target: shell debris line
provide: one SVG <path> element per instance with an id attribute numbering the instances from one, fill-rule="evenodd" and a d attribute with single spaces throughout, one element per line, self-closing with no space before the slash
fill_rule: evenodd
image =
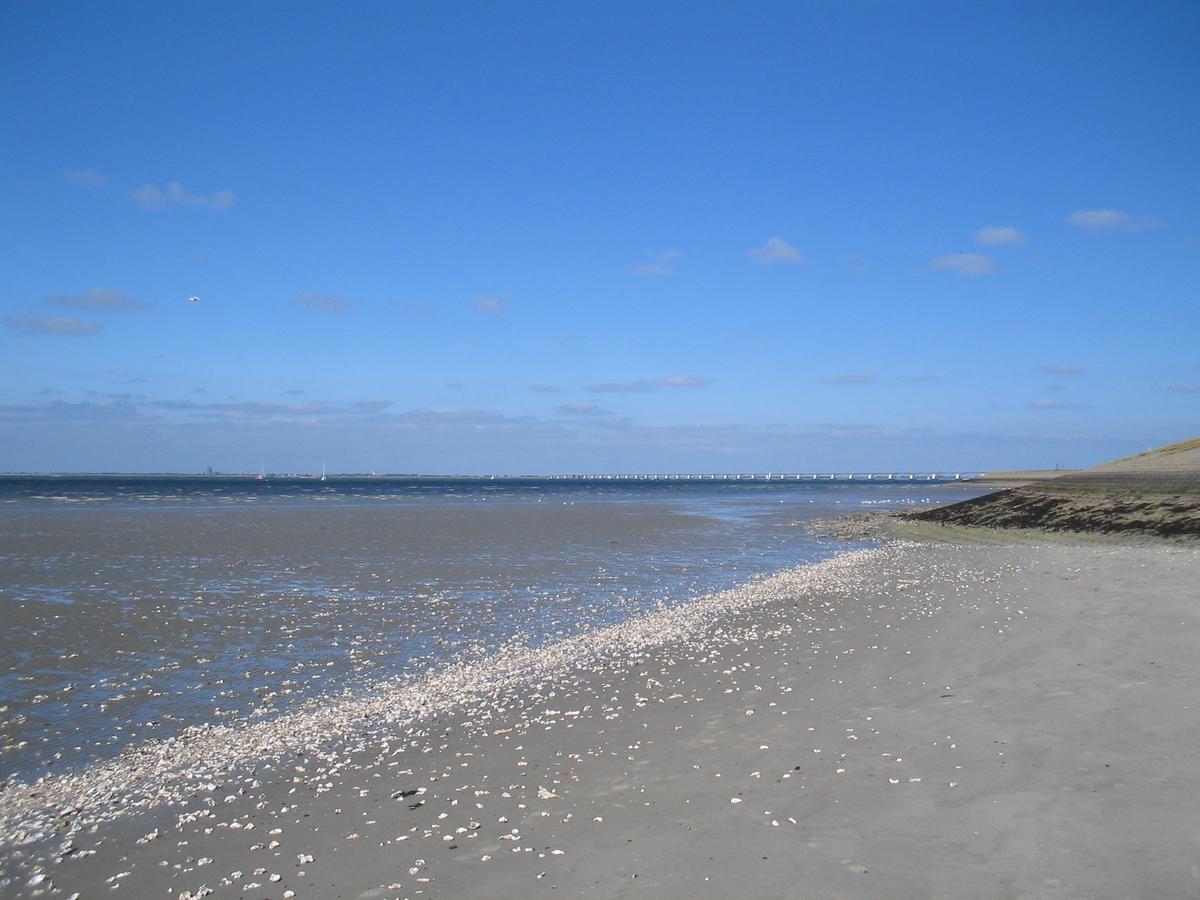
<path id="1" fill-rule="evenodd" d="M 851 592 L 850 580 L 867 581 L 863 565 L 886 550 L 861 550 L 809 566 L 754 580 L 750 584 L 535 648 L 507 646 L 485 661 L 451 665 L 416 683 L 379 684 L 361 696 L 349 695 L 264 720 L 194 726 L 177 736 L 133 746 L 116 759 L 79 772 L 42 778 L 32 784 L 10 783 L 0 793 L 0 832 L 28 839 L 49 828 L 64 808 L 87 826 L 197 793 L 211 792 L 229 771 L 254 761 L 276 759 L 282 754 L 317 747 L 353 735 L 365 743 L 461 706 L 473 707 L 481 720 L 505 710 L 520 699 L 513 690 L 532 685 L 537 689 L 528 698 L 542 702 L 549 680 L 565 672 L 604 669 L 639 659 L 648 650 L 701 634 L 709 642 L 744 640 L 745 625 L 733 631 L 724 619 L 783 597 Z"/>

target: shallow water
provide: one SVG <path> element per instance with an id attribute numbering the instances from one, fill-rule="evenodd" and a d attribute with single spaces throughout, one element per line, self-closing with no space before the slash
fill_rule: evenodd
<path id="1" fill-rule="evenodd" d="M 0 481 L 0 702 L 0 777 L 31 777 L 113 755 L 131 743 L 175 733 L 190 724 L 269 714 L 309 697 L 360 688 L 383 679 L 420 675 L 463 653 L 483 653 L 506 642 L 535 643 L 620 619 L 661 603 L 676 603 L 792 565 L 819 560 L 848 545 L 811 537 L 802 523 L 832 513 L 946 502 L 983 492 L 965 485 L 802 482 L 769 483 L 489 481 L 414 479 L 285 482 L 241 480 L 93 479 Z"/>

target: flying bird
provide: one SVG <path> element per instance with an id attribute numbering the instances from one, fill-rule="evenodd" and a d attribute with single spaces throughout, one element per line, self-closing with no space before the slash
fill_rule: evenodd
<path id="1" fill-rule="evenodd" d="M 199 302 L 200 298 L 197 296 L 191 296 L 188 298 L 190 302 Z"/>

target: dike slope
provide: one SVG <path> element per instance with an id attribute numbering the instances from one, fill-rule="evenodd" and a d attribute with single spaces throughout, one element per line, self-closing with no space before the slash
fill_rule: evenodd
<path id="1" fill-rule="evenodd" d="M 1149 536 L 1182 539 L 1200 538 L 1200 438 L 1194 438 L 1085 470 L 990 494 L 961 503 L 905 515 L 903 519 L 974 528 L 1018 529 Z"/>

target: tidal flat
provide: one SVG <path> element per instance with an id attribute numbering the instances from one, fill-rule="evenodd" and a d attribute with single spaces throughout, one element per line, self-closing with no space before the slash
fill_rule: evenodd
<path id="1" fill-rule="evenodd" d="M 804 524 L 838 509 L 918 508 L 940 498 L 971 496 L 981 489 L 954 485 L 612 483 L 580 484 L 548 480 L 363 479 L 327 482 L 95 477 L 86 479 L 0 479 L 0 724 L 0 783 L 64 773 L 105 761 L 131 747 L 172 737 L 192 727 L 239 724 L 377 685 L 421 678 L 454 661 L 485 659 L 506 646 L 533 647 L 743 583 L 754 577 L 831 556 L 845 545 L 809 535 Z"/>

